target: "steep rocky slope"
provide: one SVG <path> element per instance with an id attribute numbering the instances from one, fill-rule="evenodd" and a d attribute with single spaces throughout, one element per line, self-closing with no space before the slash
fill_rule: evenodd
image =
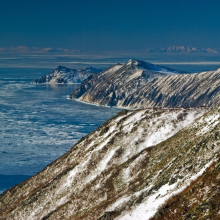
<path id="1" fill-rule="evenodd" d="M 140 61 L 131 60 L 126 64 L 122 66 L 120 65 L 116 65 L 118 69 L 112 69 L 102 72 L 99 76 L 95 75 L 91 78 L 85 81 L 72 93 L 71 97 L 87 102 L 96 104 L 135 109 L 141 108 L 162 107 L 188 107 L 211 106 L 216 106 L 220 104 L 220 68 L 215 71 L 211 71 L 192 74 L 178 74 L 178 72 L 172 72 L 168 70 Z"/>
<path id="2" fill-rule="evenodd" d="M 182 71 L 174 70 L 172 69 L 133 59 L 128 61 L 125 65 L 117 64 L 112 66 L 106 70 L 97 75 L 95 75 L 82 83 L 72 94 L 69 98 L 76 98 L 83 101 L 103 105 L 116 106 L 119 101 L 125 99 L 125 98 L 156 78 L 160 76 L 164 76 L 183 73 Z"/>
<path id="3" fill-rule="evenodd" d="M 118 101 L 118 106 L 123 106 L 133 108 L 156 107 L 185 107 L 208 106 L 216 106 L 220 104 L 220 68 L 215 71 L 211 71 L 193 74 L 188 74 L 171 76 L 161 77 L 156 79 L 152 82 L 143 87 L 134 93 L 125 98 L 126 99 Z"/>
<path id="4" fill-rule="evenodd" d="M 3 193 L 0 197 L 0 219 L 113 219 L 164 219 L 187 219 L 187 216 L 219 216 L 220 208 L 216 201 L 219 190 L 220 142 L 220 108 L 209 111 L 205 107 L 197 109 L 148 109 L 133 111 L 123 111 L 105 123 L 96 130 L 82 139 L 64 155 L 49 165 L 42 171 L 28 180 Z"/>
<path id="5" fill-rule="evenodd" d="M 62 66 L 58 66 L 54 71 L 46 75 L 34 80 L 33 83 L 80 83 L 86 79 L 93 74 L 101 72 L 101 70 L 100 69 L 96 69 L 91 67 L 83 69 L 70 69 Z"/>

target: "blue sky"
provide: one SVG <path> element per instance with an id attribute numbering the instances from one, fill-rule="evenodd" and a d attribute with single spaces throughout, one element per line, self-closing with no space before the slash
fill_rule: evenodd
<path id="1" fill-rule="evenodd" d="M 200 47 L 220 47 L 220 18 L 219 14 L 220 6 L 220 1 L 216 0 L 115 0 L 43 0 L 19 0 L 1 0 L 0 15 L 0 47 L 22 46 L 53 47 L 59 47 L 84 50 L 141 50 L 151 47 L 166 47 L 174 45 L 182 45 Z"/>

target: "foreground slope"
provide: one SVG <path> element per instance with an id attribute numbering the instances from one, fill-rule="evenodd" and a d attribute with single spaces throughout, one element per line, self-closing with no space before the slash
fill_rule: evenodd
<path id="1" fill-rule="evenodd" d="M 171 201 L 184 201 L 185 210 L 178 214 L 182 217 L 194 204 L 197 208 L 201 203 L 200 199 L 196 200 L 193 196 L 193 187 L 202 188 L 200 194 L 206 202 L 212 199 L 215 192 L 218 188 L 220 141 L 220 108 L 207 112 L 206 108 L 198 109 L 161 109 L 155 110 L 149 109 L 127 112 L 123 111 L 105 123 L 96 130 L 82 139 L 68 152 L 48 166 L 37 175 L 5 192 L 0 197 L 0 219 L 104 219 L 110 217 L 114 219 L 142 219 L 159 218 L 163 216 L 175 215 L 175 204 Z M 212 181 L 207 179 L 204 185 L 199 182 L 214 169 L 218 174 Z M 168 204 L 171 208 L 171 214 L 164 205 Z M 211 214 L 218 215 L 219 208 Z M 214 188 L 211 194 L 208 189 Z M 216 187 L 212 186 L 215 181 Z M 185 195 L 189 195 L 188 200 Z"/>
<path id="2" fill-rule="evenodd" d="M 39 78 L 34 80 L 33 83 L 52 83 L 50 84 L 59 83 L 80 83 L 86 79 L 93 74 L 101 72 L 101 70 L 100 69 L 96 69 L 91 67 L 82 69 L 70 69 L 62 66 L 58 66 L 55 70 L 48 74 Z"/>
<path id="3" fill-rule="evenodd" d="M 181 71 L 175 70 L 168 68 L 156 65 L 142 61 L 131 59 L 127 63 L 123 65 L 119 64 L 114 65 L 97 75 L 95 75 L 82 83 L 71 95 L 71 98 L 76 98 L 80 100 L 101 105 L 116 106 L 119 101 L 125 99 L 125 98 L 156 78 L 160 76 L 164 76 L 184 73 Z"/>
<path id="4" fill-rule="evenodd" d="M 220 104 L 220 68 L 215 71 L 211 71 L 193 74 L 187 74 L 170 76 L 162 77 L 156 79 L 152 82 L 148 84 L 118 103 L 119 106 L 123 106 L 133 108 L 156 107 L 186 107 L 209 106 L 216 106 Z"/>
<path id="5" fill-rule="evenodd" d="M 192 181 L 192 183 L 184 189 L 178 194 L 173 196 L 163 205 L 152 219 L 157 220 L 168 220 L 173 219 L 171 220 L 196 219 L 211 219 L 215 220 L 220 219 L 220 209 L 219 205 L 220 191 L 220 166 L 219 151 L 218 153 L 218 158 L 204 171 L 202 175 L 198 177 L 196 181 Z M 215 138 L 219 140 L 218 136 Z"/>

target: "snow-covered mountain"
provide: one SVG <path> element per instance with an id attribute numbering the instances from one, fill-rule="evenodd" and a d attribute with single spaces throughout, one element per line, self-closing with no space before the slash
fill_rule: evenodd
<path id="1" fill-rule="evenodd" d="M 100 73 L 99 75 L 95 75 L 87 80 L 86 80 L 71 94 L 70 98 L 76 98 L 80 100 L 97 104 L 104 105 L 112 106 L 116 106 L 119 101 L 124 99 L 131 94 L 135 92 L 142 87 L 153 80 L 158 77 L 177 74 L 182 74 L 184 72 L 156 65 L 142 61 L 131 59 L 125 65 L 119 64 L 114 65 Z"/>
<path id="2" fill-rule="evenodd" d="M 101 71 L 101 69 L 92 68 L 92 67 L 81 69 L 70 69 L 62 66 L 58 66 L 54 71 L 46 75 L 34 80 L 33 83 L 80 83 L 92 75 L 96 73 L 102 72 Z"/>
<path id="3" fill-rule="evenodd" d="M 186 109 L 179 109 L 147 109 L 132 111 L 124 110 L 106 122 L 96 130 L 82 139 L 65 154 L 30 179 L 12 188 L 0 195 L 0 219 L 72 219 L 97 219 L 101 220 L 108 219 L 124 220 L 137 219 L 209 219 L 218 219 L 220 215 L 219 199 L 220 185 L 219 179 L 220 173 L 220 108 L 208 111 L 208 108 Z"/>
<path id="4" fill-rule="evenodd" d="M 124 65 L 116 65 L 118 69 L 104 71 L 99 75 L 93 77 L 85 81 L 72 93 L 72 97 L 80 100 L 101 105 L 106 105 L 132 109 L 158 107 L 188 107 L 211 106 L 216 106 L 220 105 L 220 68 L 214 71 L 210 71 L 191 74 L 177 74 L 183 72 L 174 71 L 155 65 L 139 61 L 132 60 Z"/>
<path id="5" fill-rule="evenodd" d="M 188 74 L 171 76 L 161 77 L 154 80 L 135 92 L 119 102 L 117 105 L 132 108 L 160 107 L 185 107 L 208 106 L 216 106 L 220 105 L 220 68 L 215 71 L 211 71 L 193 74 Z"/>

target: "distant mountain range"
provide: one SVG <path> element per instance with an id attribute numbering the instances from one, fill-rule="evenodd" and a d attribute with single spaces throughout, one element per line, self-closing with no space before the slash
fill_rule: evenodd
<path id="1" fill-rule="evenodd" d="M 76 49 L 72 49 L 58 48 L 54 48 L 48 47 L 44 48 L 36 47 L 16 46 L 18 47 L 1 47 L 0 49 L 0 53 L 8 52 L 19 53 L 51 53 L 56 52 L 61 53 L 59 52 L 66 53 L 80 53 L 81 51 Z"/>
<path id="2" fill-rule="evenodd" d="M 162 48 L 150 48 L 146 49 L 145 53 L 213 53 L 215 54 L 220 53 L 220 48 L 214 48 L 216 49 L 210 48 L 201 48 L 186 46 L 170 46 L 172 47 Z"/>
<path id="3" fill-rule="evenodd" d="M 82 51 L 78 49 L 74 49 L 60 48 L 62 47 L 57 48 L 45 47 L 46 48 L 34 47 L 19 46 L 15 47 L 1 47 L 0 49 L 0 53 L 8 52 L 17 53 L 77 53 L 75 54 L 82 53 L 90 53 L 93 51 Z M 205 48 L 186 46 L 170 46 L 172 47 L 156 48 L 148 48 L 145 50 L 140 51 L 136 51 L 136 52 L 141 53 L 186 53 L 184 54 L 191 53 L 207 53 L 216 54 L 220 53 L 220 48 Z M 107 53 L 111 52 L 111 54 L 120 53 L 124 53 L 126 54 L 131 52 L 129 51 L 119 51 L 115 52 L 109 51 L 103 51 Z M 96 53 L 98 52 L 94 52 L 92 53 Z"/>

